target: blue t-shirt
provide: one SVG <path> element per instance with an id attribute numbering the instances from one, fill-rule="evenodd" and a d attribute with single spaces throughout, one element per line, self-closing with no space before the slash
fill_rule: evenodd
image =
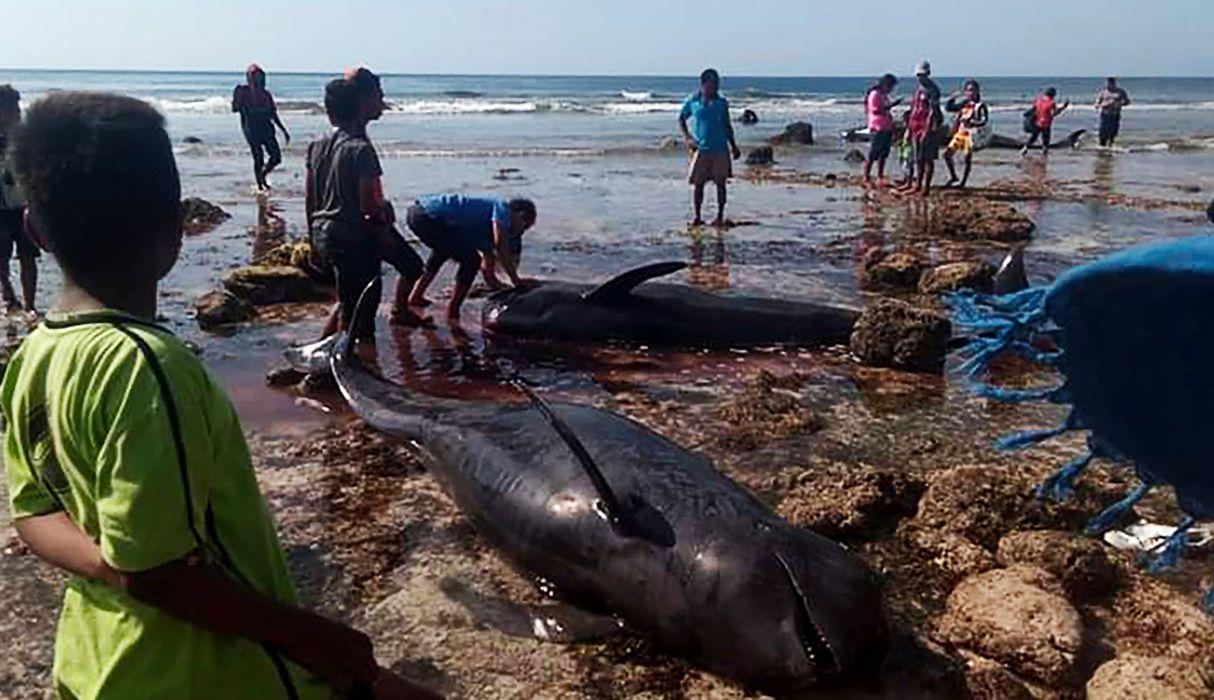
<path id="1" fill-rule="evenodd" d="M 445 194 L 420 197 L 416 200 L 429 215 L 443 219 L 455 235 L 460 237 L 460 241 L 483 252 L 489 253 L 493 251 L 492 223 L 497 222 L 508 231 L 510 226 L 510 210 L 506 201 L 490 197 L 469 197 L 457 194 Z"/>
<path id="2" fill-rule="evenodd" d="M 700 150 L 709 153 L 728 153 L 729 148 L 727 124 L 729 123 L 729 108 L 728 101 L 720 95 L 710 102 L 704 101 L 702 95 L 698 93 L 688 98 L 679 114 L 682 120 L 692 119 L 691 132 Z"/>

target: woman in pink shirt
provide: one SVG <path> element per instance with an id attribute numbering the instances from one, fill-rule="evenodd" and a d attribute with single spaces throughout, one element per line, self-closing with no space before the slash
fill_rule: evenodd
<path id="1" fill-rule="evenodd" d="M 890 101 L 890 94 L 897 83 L 896 76 L 886 73 L 871 87 L 866 95 L 865 102 L 870 140 L 870 150 L 865 162 L 864 173 L 864 181 L 866 185 L 871 184 L 871 170 L 874 162 L 878 163 L 878 185 L 885 183 L 885 165 L 891 151 L 893 136 L 893 118 L 890 110 L 902 101 L 900 100 Z"/>

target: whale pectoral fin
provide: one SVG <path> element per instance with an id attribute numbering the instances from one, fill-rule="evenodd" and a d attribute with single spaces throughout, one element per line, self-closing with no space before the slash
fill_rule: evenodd
<path id="1" fill-rule="evenodd" d="M 637 286 L 652 279 L 663 277 L 685 269 L 687 265 L 683 262 L 661 262 L 647 265 L 624 272 L 583 295 L 583 300 L 599 303 L 618 299 L 627 295 Z"/>
<path id="2" fill-rule="evenodd" d="M 462 606 L 480 624 L 511 636 L 565 644 L 585 643 L 618 634 L 622 627 L 620 621 L 611 616 L 592 613 L 566 603 L 551 603 L 539 605 L 526 605 L 478 592 L 462 580 L 450 577 L 439 582 L 440 589 L 446 597 Z"/>

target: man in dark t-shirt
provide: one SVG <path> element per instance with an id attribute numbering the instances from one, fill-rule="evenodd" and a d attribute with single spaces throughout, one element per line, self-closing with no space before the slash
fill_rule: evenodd
<path id="1" fill-rule="evenodd" d="M 368 122 L 379 118 L 384 110 L 383 94 L 377 77 L 365 68 L 352 72 L 349 77 L 332 81 L 326 86 L 325 107 L 335 131 L 309 145 L 307 153 L 306 210 L 312 244 L 322 260 L 334 270 L 340 303 L 325 328 L 325 337 L 344 327 L 361 342 L 374 342 L 374 316 L 381 290 L 377 284 L 374 301 L 357 320 L 353 316 L 355 305 L 366 286 L 379 279 L 381 261 L 386 260 L 400 271 L 393 321 L 407 325 L 421 325 L 430 322 L 407 308 L 405 299 L 422 272 L 422 260 L 395 230 L 393 206 L 384 199 L 379 158 L 365 131 Z"/>
<path id="2" fill-rule="evenodd" d="M 239 113 L 242 131 L 252 153 L 256 186 L 263 191 L 269 189 L 267 177 L 281 162 L 281 153 L 276 137 L 275 126 L 282 130 L 286 143 L 290 144 L 290 135 L 278 115 L 275 102 L 271 94 L 266 88 L 266 74 L 260 66 L 255 63 L 249 65 L 246 71 L 246 84 L 237 86 L 233 91 L 232 111 Z"/>

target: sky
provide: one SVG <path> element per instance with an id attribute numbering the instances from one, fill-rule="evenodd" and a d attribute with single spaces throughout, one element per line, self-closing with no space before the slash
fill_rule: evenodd
<path id="1" fill-rule="evenodd" d="M 1214 20 L 1212 0 L 1063 0 L 1018 2 L 1014 0 L 859 0 L 515 0 L 44 0 L 0 0 L 0 68 L 239 70 L 252 59 L 277 71 L 322 71 L 362 63 L 385 73 L 693 75 L 709 64 L 736 75 L 795 76 L 870 75 L 888 71 L 907 75 L 918 58 L 930 57 L 939 75 L 1037 75 L 1214 76 L 1214 44 L 1207 33 Z"/>

